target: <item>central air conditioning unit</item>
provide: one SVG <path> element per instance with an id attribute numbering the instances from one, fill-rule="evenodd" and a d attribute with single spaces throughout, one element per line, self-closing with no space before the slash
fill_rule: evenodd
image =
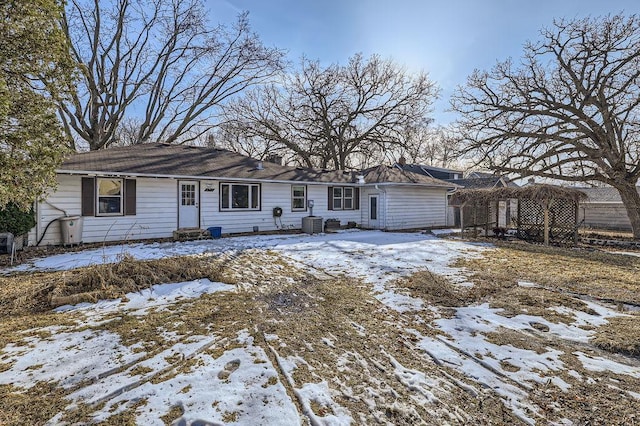
<path id="1" fill-rule="evenodd" d="M 0 253 L 6 253 L 11 254 L 13 249 L 14 237 L 15 236 L 11 233 L 8 232 L 4 233 L 0 233 Z"/>
<path id="2" fill-rule="evenodd" d="M 316 216 L 307 216 L 302 218 L 302 232 L 310 234 L 322 233 L 323 227 L 323 218 Z"/>

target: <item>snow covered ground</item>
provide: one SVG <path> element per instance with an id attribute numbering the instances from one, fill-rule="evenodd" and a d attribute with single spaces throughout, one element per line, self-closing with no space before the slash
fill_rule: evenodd
<path id="1" fill-rule="evenodd" d="M 531 323 L 546 325 L 545 336 L 585 346 L 596 328 L 621 313 L 590 302 L 591 314 L 560 306 L 556 309 L 576 319 L 572 323 L 553 322 L 535 315 L 504 316 L 486 303 L 449 309 L 445 316 L 438 307 L 397 287 L 396 280 L 423 269 L 447 278 L 453 285 L 470 286 L 466 272 L 451 265 L 458 258 L 484 255 L 493 247 L 419 233 L 388 233 L 377 231 L 346 231 L 333 234 L 309 235 L 253 236 L 191 242 L 122 245 L 51 256 L 9 269 L 5 273 L 72 269 L 98 263 L 116 262 L 125 254 L 140 259 L 157 259 L 175 256 L 224 253 L 255 252 L 255 263 L 261 262 L 260 253 L 276 254 L 294 267 L 324 279 L 357 279 L 365 285 L 378 306 L 368 301 L 372 315 L 384 315 L 379 324 L 401 334 L 403 349 L 386 347 L 363 348 L 377 343 L 380 332 L 353 320 L 349 336 L 363 345 L 358 351 L 329 329 L 316 341 L 310 336 L 303 342 L 287 340 L 285 335 L 257 331 L 275 322 L 224 322 L 225 318 L 216 319 L 217 305 L 243 297 L 246 287 L 200 280 L 155 286 L 119 299 L 59 308 L 58 315 L 72 317 L 76 324 L 25 330 L 23 338 L 0 349 L 0 383 L 19 389 L 31 389 L 40 382 L 54 382 L 64 389 L 67 406 L 48 423 L 60 423 L 68 413 L 89 407 L 90 417 L 98 422 L 132 409 L 138 424 L 165 424 L 168 415 L 181 424 L 318 424 L 337 425 L 369 422 L 372 418 L 384 423 L 395 423 L 392 412 L 420 422 L 420 410 L 430 407 L 450 423 L 472 422 L 476 412 L 464 404 L 452 402 L 457 394 L 467 394 L 471 400 L 495 395 L 515 418 L 525 424 L 546 423 L 544 411 L 531 395 L 541 384 L 565 393 L 575 383 L 589 381 L 588 371 L 613 373 L 630 378 L 632 389 L 622 389 L 630 399 L 639 399 L 640 389 L 633 388 L 640 377 L 640 366 L 623 363 L 620 359 L 594 357 L 577 349 L 573 354 L 546 344 L 530 349 L 494 342 L 486 336 L 504 330 L 521 333 L 533 340 L 542 339 Z M 157 347 L 125 339 L 119 325 L 124 319 L 137 321 L 133 336 L 143 320 L 166 315 Z M 194 309 L 211 310 L 214 319 L 207 327 L 187 330 L 176 325 Z M 394 384 L 378 382 L 359 388 L 357 382 L 349 382 L 361 369 L 388 377 Z M 367 414 L 353 412 L 355 402 L 369 406 Z M 188 304 L 206 296 L 216 298 L 205 304 Z M 319 347 L 331 354 L 317 359 Z M 407 349 L 411 356 L 403 360 L 396 358 Z M 399 386 L 409 396 L 404 400 L 396 390 Z M 395 392 L 394 403 L 382 404 Z M 526 283 L 527 288 L 535 289 L 535 283 Z M 318 371 L 323 364 L 328 371 Z"/>

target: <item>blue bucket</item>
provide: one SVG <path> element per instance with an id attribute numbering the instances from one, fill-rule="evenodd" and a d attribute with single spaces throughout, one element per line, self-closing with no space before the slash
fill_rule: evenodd
<path id="1" fill-rule="evenodd" d="M 209 227 L 208 230 L 210 233 L 212 237 L 212 238 L 217 239 L 221 238 L 222 231 L 222 227 Z"/>

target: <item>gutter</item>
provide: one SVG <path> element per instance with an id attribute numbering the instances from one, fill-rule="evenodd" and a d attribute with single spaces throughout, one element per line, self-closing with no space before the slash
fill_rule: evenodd
<path id="1" fill-rule="evenodd" d="M 377 190 L 379 186 L 413 186 L 440 188 L 460 188 L 460 185 L 452 184 L 436 184 L 404 182 L 361 183 L 357 182 L 331 181 L 324 182 L 309 180 L 280 180 L 260 178 L 261 177 L 248 178 L 217 176 L 166 175 L 162 174 L 138 173 L 112 172 L 98 171 L 70 170 L 58 169 L 55 173 L 66 175 L 76 175 L 94 177 L 147 178 L 185 180 L 220 181 L 243 182 L 254 182 L 258 181 L 270 183 L 274 183 L 295 184 L 295 183 L 317 185 L 331 185 L 369 187 L 374 186 Z"/>

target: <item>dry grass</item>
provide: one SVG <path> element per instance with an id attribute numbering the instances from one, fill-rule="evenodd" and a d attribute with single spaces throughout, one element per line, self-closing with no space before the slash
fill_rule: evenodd
<path id="1" fill-rule="evenodd" d="M 454 286 L 444 278 L 428 271 L 420 271 L 405 279 L 397 280 L 396 286 L 409 290 L 412 296 L 421 298 L 426 302 L 433 305 L 448 307 L 457 307 L 465 305 L 465 296 L 462 289 Z"/>
<path id="2" fill-rule="evenodd" d="M 68 273 L 40 274 L 51 287 L 41 301 L 32 303 L 20 317 L 7 315 L 20 307 L 15 300 L 22 286 L 29 287 L 29 276 L 11 277 L 11 288 L 0 290 L 14 299 L 12 303 L 0 302 L 0 347 L 40 332 L 38 328 L 55 324 L 66 326 L 77 325 L 78 316 L 37 312 L 48 307 L 54 290 L 69 297 L 73 292 L 120 295 L 153 284 L 147 281 L 165 277 L 168 283 L 206 276 L 217 281 L 242 283 L 234 293 L 214 293 L 175 303 L 168 310 L 152 309 L 145 315 L 128 315 L 122 312 L 104 317 L 103 324 L 86 327 L 116 333 L 124 345 L 141 345 L 147 359 L 191 336 L 209 336 L 214 344 L 203 353 L 216 358 L 243 344 L 237 341 L 238 332 L 246 329 L 269 356 L 271 344 L 281 357 L 302 357 L 309 365 L 300 364 L 292 375 L 295 385 L 328 381 L 335 401 L 355 415 L 358 423 L 428 424 L 463 423 L 484 424 L 517 424 L 521 423 L 493 392 L 481 391 L 476 397 L 464 391 L 450 379 L 479 388 L 478 383 L 458 371 L 432 363 L 422 350 L 415 348 L 414 330 L 427 337 L 442 333 L 430 324 L 432 310 L 404 315 L 388 309 L 372 296 L 372 287 L 349 277 L 319 279 L 293 267 L 275 253 L 249 250 L 234 258 L 182 258 L 155 262 L 127 260 L 124 265 L 101 268 L 92 267 Z M 551 321 L 571 322 L 575 318 L 548 309 L 558 305 L 589 312 L 588 305 L 563 291 L 586 284 L 582 290 L 616 297 L 636 288 L 630 278 L 639 264 L 622 257 L 558 249 L 504 247 L 487 251 L 484 258 L 459 262 L 473 274 L 474 287 L 455 286 L 442 277 L 423 271 L 393 284 L 443 311 L 462 306 L 487 302 L 507 316 L 523 313 L 542 316 Z M 618 392 L 615 400 L 607 400 L 605 376 L 593 385 L 571 377 L 563 377 L 572 387 L 565 393 L 554 386 L 534 385 L 530 399 L 544 410 L 544 419 L 555 420 L 566 418 L 581 424 L 594 424 L 606 417 L 613 424 L 623 424 L 617 420 L 632 421 L 633 410 Z M 66 408 L 66 393 L 54 384 L 43 384 L 28 391 L 0 385 L 0 424 L 41 424 Z M 586 372 L 572 354 L 576 347 L 544 338 L 546 333 L 523 333 L 502 328 L 485 335 L 490 342 L 544 353 L 550 346 L 566 353 L 566 365 L 588 377 L 597 373 Z M 597 332 L 593 342 L 600 348 L 625 353 L 638 350 L 638 317 L 612 321 Z M 400 382 L 394 361 L 437 382 L 432 388 L 438 403 L 416 404 L 417 390 Z M 150 374 L 154 384 L 199 367 L 196 361 L 177 357 L 168 360 L 174 368 L 155 376 L 147 369 L 133 368 L 131 374 Z M 108 418 L 105 424 L 135 424 L 136 404 L 131 404 L 121 413 Z M 89 423 L 94 407 L 82 406 L 64 417 L 71 423 Z M 181 406 L 173 406 L 161 419 L 169 424 L 184 415 Z M 588 275 L 599 267 L 601 276 L 611 275 L 607 286 L 599 285 Z M 549 290 L 517 286 L 517 280 L 527 280 L 548 286 Z M 311 408 L 317 415 L 331 414 L 325 406 L 317 404 Z M 512 373 L 518 369 L 504 359 L 500 367 Z M 264 340 L 264 333 L 280 336 L 274 343 Z M 222 413 L 229 422 L 237 419 L 237 412 Z M 273 386 L 279 382 L 272 376 L 263 386 Z M 376 393 L 375 405 L 369 405 L 372 390 Z M 600 412 L 589 409 L 588 402 L 598 405 Z M 142 279 L 146 271 L 155 278 Z M 628 390 L 634 388 L 635 382 L 625 385 Z M 127 277 L 133 280 L 118 286 Z M 453 419 L 451 413 L 461 414 Z"/>
<path id="3" fill-rule="evenodd" d="M 458 260 L 454 266 L 463 267 L 472 273 L 472 282 L 508 287 L 520 280 L 530 281 L 557 291 L 588 295 L 597 298 L 625 303 L 640 304 L 640 258 L 611 254 L 603 252 L 549 247 L 520 243 L 498 243 L 498 248 L 489 252 L 481 258 Z"/>
<path id="4" fill-rule="evenodd" d="M 512 316 L 524 313 L 542 317 L 552 322 L 570 323 L 576 320 L 572 315 L 559 313 L 550 308 L 565 307 L 592 315 L 597 315 L 578 295 L 602 299 L 621 306 L 625 303 L 640 304 L 640 259 L 629 256 L 616 255 L 604 252 L 573 249 L 564 249 L 525 244 L 503 243 L 495 250 L 488 251 L 482 258 L 458 260 L 457 265 L 467 269 L 480 294 L 485 294 L 483 299 L 476 298 L 475 302 L 488 301 L 492 307 L 503 309 L 501 315 Z M 636 356 L 640 354 L 640 322 L 636 315 L 611 318 L 605 326 L 598 327 L 592 341 L 599 348 L 610 352 Z M 520 280 L 531 281 L 545 288 L 520 287 L 516 283 Z"/>
<path id="5" fill-rule="evenodd" d="M 9 385 L 0 385 L 0 425 L 34 425 L 43 424 L 46 420 L 51 418 L 61 411 L 69 402 L 64 400 L 65 392 L 54 384 L 42 382 L 28 390 L 19 389 Z"/>
<path id="6" fill-rule="evenodd" d="M 591 340 L 595 345 L 605 350 L 632 356 L 640 356 L 640 315 L 636 313 L 635 315 L 611 318 L 608 323 L 598 328 L 595 335 Z"/>
<path id="7" fill-rule="evenodd" d="M 155 260 L 138 261 L 129 256 L 125 256 L 122 260 L 116 263 L 95 265 L 70 271 L 21 275 L 0 278 L 0 318 L 13 315 L 42 312 L 57 306 L 87 302 L 95 302 L 101 299 L 112 299 L 124 296 L 127 292 L 136 292 L 156 284 L 186 281 L 202 278 L 207 278 L 213 281 L 224 281 L 224 263 L 221 259 L 210 256 L 178 257 Z"/>

